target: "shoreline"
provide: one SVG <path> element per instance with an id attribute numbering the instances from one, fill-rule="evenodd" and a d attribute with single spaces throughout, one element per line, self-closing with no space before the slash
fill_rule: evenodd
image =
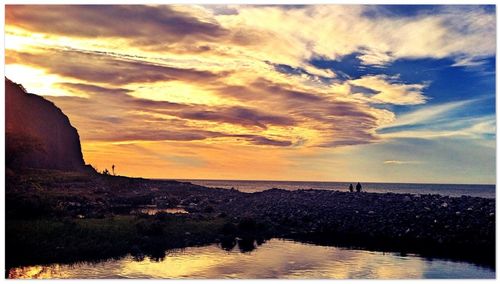
<path id="1" fill-rule="evenodd" d="M 274 189 L 253 193 L 245 193 L 234 190 L 211 188 L 175 181 L 161 181 L 136 178 L 41 171 L 27 171 L 7 176 L 6 262 L 10 267 L 47 262 L 61 262 L 116 257 L 131 253 L 139 255 L 161 255 L 168 248 L 214 243 L 231 246 L 237 238 L 244 240 L 264 240 L 272 238 L 287 238 L 304 242 L 323 243 L 329 245 L 406 253 L 415 253 L 422 256 L 450 258 L 495 267 L 495 198 L 434 196 L 393 193 L 354 193 L 325 190 L 289 190 Z M 142 206 L 154 207 L 159 209 L 181 207 L 190 214 L 158 213 L 154 215 L 131 213 Z M 106 239 L 116 240 L 109 243 Z"/>
<path id="2" fill-rule="evenodd" d="M 417 195 L 424 194 L 438 194 L 442 196 L 457 197 L 464 195 L 472 197 L 492 198 L 496 198 L 495 185 L 485 184 L 429 184 L 407 183 L 379 183 L 363 182 L 363 191 L 373 193 L 386 193 L 409 194 Z M 305 190 L 323 190 L 347 192 L 350 182 L 320 182 L 312 181 L 310 182 L 286 181 L 232 180 L 195 180 L 181 179 L 180 182 L 187 182 L 206 187 L 228 189 L 234 188 L 241 192 L 250 193 L 261 192 L 273 188 L 283 189 L 288 191 Z"/>
<path id="3" fill-rule="evenodd" d="M 203 179 L 195 178 L 197 179 L 181 178 L 144 178 L 149 180 L 164 181 L 178 181 L 182 182 L 199 181 L 223 181 L 246 182 L 268 182 L 291 183 L 340 183 L 345 184 L 354 183 L 351 181 L 333 181 L 301 180 L 270 180 L 262 179 L 264 180 L 254 179 Z M 496 186 L 496 184 L 486 183 L 446 183 L 424 182 L 381 182 L 367 181 L 363 181 L 364 184 L 399 184 L 422 185 L 448 185 L 452 186 L 457 185 L 465 185 L 492 186 Z M 137 178 L 141 178 L 141 177 L 135 177 Z M 134 177 L 130 177 L 131 178 L 136 178 Z"/>

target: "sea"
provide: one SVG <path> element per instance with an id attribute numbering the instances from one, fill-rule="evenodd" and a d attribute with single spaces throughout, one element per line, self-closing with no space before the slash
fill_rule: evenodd
<path id="1" fill-rule="evenodd" d="M 362 183 L 362 190 L 366 192 L 385 193 L 391 192 L 392 193 L 429 194 L 438 194 L 444 196 L 459 197 L 463 195 L 468 196 L 488 198 L 496 198 L 495 184 L 435 184 L 413 183 L 373 183 Z M 289 190 L 311 190 L 309 189 L 324 190 L 348 191 L 350 182 L 325 182 L 303 181 L 261 181 L 257 180 L 253 181 L 243 180 L 207 180 L 189 179 L 187 180 L 179 180 L 207 187 L 231 189 L 232 188 L 242 192 L 250 193 L 262 191 L 274 188 Z M 354 188 L 357 183 L 353 183 Z"/>

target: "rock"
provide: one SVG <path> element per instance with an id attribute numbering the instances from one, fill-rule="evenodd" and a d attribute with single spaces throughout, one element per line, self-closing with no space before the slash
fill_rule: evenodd
<path id="1" fill-rule="evenodd" d="M 445 202 L 441 204 L 441 207 L 446 208 L 448 207 L 448 203 Z"/>
<path id="2" fill-rule="evenodd" d="M 375 214 L 375 212 L 373 211 L 369 211 L 368 214 Z"/>
<path id="3" fill-rule="evenodd" d="M 9 167 L 52 169 L 67 171 L 85 171 L 85 166 L 82 154 L 78 132 L 71 124 L 67 116 L 53 103 L 40 96 L 27 93 L 21 85 L 16 84 L 5 78 L 5 95 L 6 111 L 5 115 L 6 123 L 6 162 Z"/>

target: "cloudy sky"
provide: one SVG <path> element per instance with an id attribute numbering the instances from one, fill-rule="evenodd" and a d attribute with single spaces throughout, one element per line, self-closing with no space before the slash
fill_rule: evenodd
<path id="1" fill-rule="evenodd" d="M 365 6 L 356 5 L 286 6 L 219 5 L 197 6 L 29 6 L 7 5 L 5 34 L 6 76 L 27 89 L 56 103 L 68 116 L 80 134 L 85 161 L 102 170 L 114 164 L 119 175 L 172 178 L 409 182 L 472 183 L 495 183 L 495 142 L 496 138 L 495 93 L 496 21 L 494 6 Z"/>

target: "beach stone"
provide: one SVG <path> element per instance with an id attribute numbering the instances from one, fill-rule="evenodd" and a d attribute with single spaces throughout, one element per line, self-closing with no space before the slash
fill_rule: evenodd
<path id="1" fill-rule="evenodd" d="M 448 207 L 448 203 L 445 202 L 441 204 L 441 207 L 446 208 Z"/>

